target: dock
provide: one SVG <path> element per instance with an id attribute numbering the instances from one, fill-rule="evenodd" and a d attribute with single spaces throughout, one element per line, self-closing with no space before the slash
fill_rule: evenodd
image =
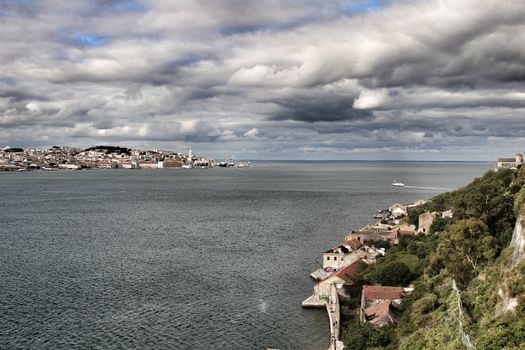
<path id="1" fill-rule="evenodd" d="M 328 350 L 342 350 L 344 346 L 343 347 L 343 342 L 339 341 L 340 333 L 340 306 L 339 299 L 336 288 L 332 283 L 331 285 L 331 294 L 329 298 L 329 302 L 326 305 L 330 323 L 330 344 Z"/>
<path id="2" fill-rule="evenodd" d="M 326 300 L 319 300 L 314 294 L 303 301 L 301 305 L 305 308 L 325 308 L 326 302 Z"/>
<path id="3" fill-rule="evenodd" d="M 320 299 L 314 295 L 311 296 L 302 302 L 302 306 L 306 308 L 326 308 L 328 315 L 330 327 L 330 344 L 328 350 L 343 350 L 343 343 L 339 340 L 340 334 L 340 306 L 339 299 L 336 288 L 332 283 L 330 286 L 330 296 L 326 299 Z"/>
<path id="4" fill-rule="evenodd" d="M 319 269 L 311 273 L 310 276 L 314 281 L 320 281 L 325 279 L 330 276 L 330 273 L 327 272 L 322 268 Z"/>

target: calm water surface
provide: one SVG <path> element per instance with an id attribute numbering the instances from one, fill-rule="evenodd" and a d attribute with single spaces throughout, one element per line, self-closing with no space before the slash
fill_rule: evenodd
<path id="1" fill-rule="evenodd" d="M 327 317 L 322 310 L 304 310 L 299 305 L 313 290 L 308 274 L 318 268 L 322 251 L 340 242 L 346 231 L 369 223 L 374 212 L 395 202 L 409 202 L 464 185 L 494 166 L 487 163 L 342 162 L 304 163 L 257 163 L 250 169 L 125 170 L 38 173 L 0 173 L 0 349 L 267 349 L 323 349 L 327 347 L 329 331 Z M 404 181 L 411 188 L 397 189 L 389 186 L 394 178 Z"/>

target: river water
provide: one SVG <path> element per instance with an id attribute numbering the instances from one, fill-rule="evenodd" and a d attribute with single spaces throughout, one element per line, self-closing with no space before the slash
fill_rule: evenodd
<path id="1" fill-rule="evenodd" d="M 249 169 L 110 170 L 65 172 L 0 173 L 0 349 L 325 349 L 328 343 L 329 329 L 325 311 L 301 309 L 300 303 L 311 294 L 313 285 L 308 276 L 321 263 L 321 252 L 340 242 L 347 231 L 370 222 L 374 212 L 396 202 L 409 202 L 462 186 L 492 167 L 490 163 L 344 162 L 259 162 Z M 393 178 L 405 182 L 408 188 L 392 188 Z"/>

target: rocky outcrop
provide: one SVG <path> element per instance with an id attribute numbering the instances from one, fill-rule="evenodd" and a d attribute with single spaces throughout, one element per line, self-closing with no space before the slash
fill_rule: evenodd
<path id="1" fill-rule="evenodd" d="M 525 232 L 523 231 L 523 227 L 522 222 L 525 218 L 524 219 L 521 214 L 517 219 L 510 246 L 512 250 L 511 261 L 511 269 L 517 266 L 525 257 Z"/>
<path id="2" fill-rule="evenodd" d="M 509 246 L 512 250 L 510 258 L 510 263 L 506 269 L 505 267 L 506 272 L 504 275 L 511 271 L 525 259 L 525 233 L 523 229 L 523 222 L 524 218 L 523 215 L 519 215 L 516 222 L 511 242 Z M 518 305 L 518 301 L 516 297 L 511 297 L 509 294 L 506 276 L 499 282 L 498 295 L 500 299 L 496 307 L 496 315 L 500 315 L 506 312 L 515 310 Z"/>

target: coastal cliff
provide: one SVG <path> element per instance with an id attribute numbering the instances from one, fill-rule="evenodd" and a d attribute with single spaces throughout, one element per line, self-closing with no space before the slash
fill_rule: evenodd
<path id="1" fill-rule="evenodd" d="M 368 278 L 377 283 L 374 272 L 387 269 L 389 263 L 400 262 L 408 256 L 413 260 L 411 282 L 415 287 L 414 292 L 403 301 L 403 315 L 397 324 L 377 331 L 389 338 L 381 344 L 362 344 L 358 346 L 352 340 L 355 335 L 355 324 L 349 324 L 343 333 L 346 349 L 476 349 L 525 349 L 525 171 L 523 167 L 515 171 L 509 170 L 491 171 L 459 190 L 435 197 L 420 210 L 437 211 L 452 210 L 455 217 L 435 225 L 432 234 L 401 238 L 398 247 L 390 249 L 385 258 L 363 273 L 363 278 Z"/>
<path id="2" fill-rule="evenodd" d="M 525 218 L 520 215 L 517 220 L 515 228 L 512 239 L 510 245 L 511 250 L 512 248 L 512 256 L 511 265 L 513 269 L 518 265 L 524 260 L 525 256 L 525 234 L 523 229 L 523 225 Z"/>
<path id="3" fill-rule="evenodd" d="M 496 306 L 496 315 L 499 316 L 507 312 L 515 310 L 519 303 L 518 298 L 511 296 L 511 292 L 509 289 L 508 275 L 513 272 L 516 267 L 522 262 L 525 256 L 525 243 L 523 227 L 523 217 L 520 215 L 517 219 L 511 242 L 509 246 L 511 253 L 507 267 L 502 267 L 502 272 L 505 272 L 503 277 L 498 284 L 498 294 L 499 300 Z"/>

